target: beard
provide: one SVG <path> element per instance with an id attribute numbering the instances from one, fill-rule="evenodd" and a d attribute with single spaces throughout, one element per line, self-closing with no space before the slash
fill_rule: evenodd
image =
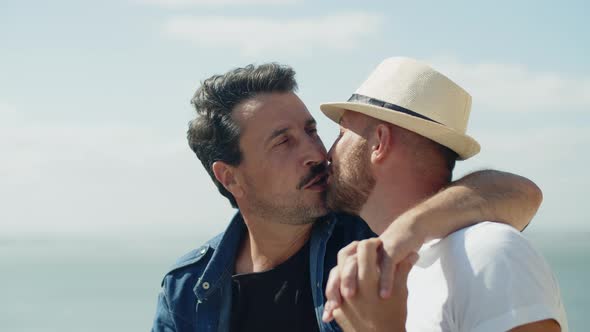
<path id="1" fill-rule="evenodd" d="M 327 193 L 327 205 L 330 210 L 346 212 L 350 214 L 359 215 L 361 209 L 366 202 L 376 183 L 375 179 L 370 169 L 370 152 L 367 141 L 363 139 L 357 143 L 350 147 L 350 152 L 343 156 L 337 164 L 332 163 L 332 175 L 331 173 Z"/>
<path id="2" fill-rule="evenodd" d="M 271 197 L 265 197 L 259 193 L 264 192 L 256 189 L 251 183 L 247 183 L 247 190 L 250 194 L 250 201 L 249 205 L 252 212 L 264 220 L 277 223 L 295 225 L 300 225 L 312 223 L 324 216 L 329 212 L 326 206 L 326 192 L 317 192 L 318 197 L 312 201 L 306 200 L 301 188 L 318 175 L 326 172 L 327 168 L 325 164 L 320 164 L 312 167 L 307 175 L 302 178 L 297 186 L 297 193 L 283 194 L 275 194 Z"/>
<path id="3" fill-rule="evenodd" d="M 320 218 L 325 216 L 328 212 L 325 202 L 326 192 L 319 194 L 322 195 L 321 202 L 314 204 L 307 203 L 300 200 L 295 201 L 286 198 L 284 199 L 264 200 L 257 197 L 252 201 L 252 206 L 255 214 L 270 222 L 293 225 L 300 225 L 313 223 Z"/>

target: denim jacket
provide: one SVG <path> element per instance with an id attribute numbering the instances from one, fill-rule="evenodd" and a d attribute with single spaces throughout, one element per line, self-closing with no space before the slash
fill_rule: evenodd
<path id="1" fill-rule="evenodd" d="M 156 314 L 152 330 L 156 332 L 184 331 L 215 332 L 229 331 L 232 296 L 231 278 L 234 268 L 235 258 L 242 236 L 247 229 L 239 212 L 232 220 L 226 231 L 215 237 L 202 246 L 181 257 L 165 276 L 158 299 Z M 338 250 L 353 241 L 375 236 L 361 218 L 343 214 L 331 214 L 313 225 L 310 241 L 310 278 L 316 316 L 321 332 L 341 331 L 334 322 L 327 324 L 323 323 L 321 319 L 325 300 L 324 291 L 330 269 L 336 264 Z"/>

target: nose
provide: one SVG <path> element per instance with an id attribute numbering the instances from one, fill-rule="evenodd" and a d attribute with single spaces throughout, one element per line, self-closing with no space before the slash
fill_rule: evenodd
<path id="1" fill-rule="evenodd" d="M 304 156 L 304 166 L 313 166 L 319 164 L 325 163 L 327 160 L 327 153 L 326 149 L 321 140 L 322 139 L 312 137 L 308 137 L 304 146 L 305 153 Z"/>

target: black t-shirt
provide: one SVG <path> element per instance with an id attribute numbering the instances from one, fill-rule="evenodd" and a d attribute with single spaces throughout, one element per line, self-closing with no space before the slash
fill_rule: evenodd
<path id="1" fill-rule="evenodd" d="M 231 332 L 261 331 L 308 332 L 319 331 L 315 314 L 310 282 L 309 263 L 309 241 L 300 251 L 279 266 L 267 271 L 256 273 L 241 274 L 232 276 L 232 297 Z"/>

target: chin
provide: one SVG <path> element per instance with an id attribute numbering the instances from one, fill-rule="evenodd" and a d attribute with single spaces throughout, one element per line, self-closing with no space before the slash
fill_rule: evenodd
<path id="1" fill-rule="evenodd" d="M 321 203 L 312 206 L 308 206 L 306 210 L 308 211 L 309 217 L 314 218 L 318 218 L 326 216 L 330 211 L 327 206 L 325 202 L 322 201 Z"/>

